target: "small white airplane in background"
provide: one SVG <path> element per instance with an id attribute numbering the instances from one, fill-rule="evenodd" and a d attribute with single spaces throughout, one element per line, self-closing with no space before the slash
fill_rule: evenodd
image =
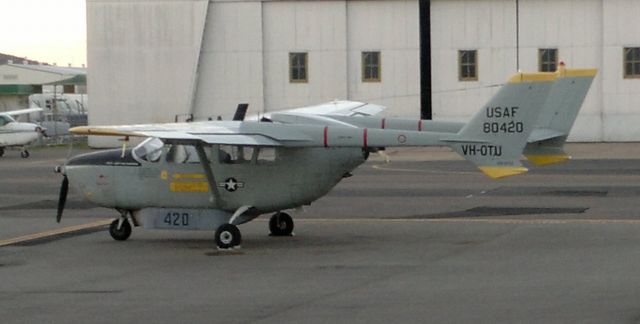
<path id="1" fill-rule="evenodd" d="M 12 116 L 15 116 L 39 112 L 43 110 L 42 108 L 31 108 L 27 109 L 23 109 L 3 112 L 0 112 L 0 157 L 4 156 L 5 147 L 21 147 L 21 156 L 24 158 L 28 158 L 30 154 L 26 148 L 27 145 L 35 141 L 42 135 L 46 135 L 44 128 L 36 124 L 32 123 L 17 122 Z"/>

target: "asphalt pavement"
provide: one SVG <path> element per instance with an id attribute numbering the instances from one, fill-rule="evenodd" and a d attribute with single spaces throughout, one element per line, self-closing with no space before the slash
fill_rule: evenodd
<path id="1" fill-rule="evenodd" d="M 640 190 L 640 144 L 569 144 L 567 150 L 575 159 L 562 164 L 542 168 L 532 167 L 528 174 L 497 181 L 488 178 L 444 148 L 388 150 L 389 162 L 377 154 L 324 197 L 293 216 L 296 224 L 294 237 L 268 237 L 268 214 L 240 227 L 243 235 L 242 248 L 231 251 L 218 251 L 210 232 L 153 231 L 136 228 L 128 241 L 116 242 L 107 234 L 104 224 L 119 214 L 115 211 L 90 205 L 72 190 L 61 225 L 54 221 L 61 177 L 52 170 L 70 154 L 65 147 L 32 149 L 30 159 L 21 159 L 18 152 L 8 152 L 0 160 L 0 317 L 3 323 L 135 322 L 174 323 L 390 323 L 635 323 L 640 321 L 640 212 L 637 207 Z"/>

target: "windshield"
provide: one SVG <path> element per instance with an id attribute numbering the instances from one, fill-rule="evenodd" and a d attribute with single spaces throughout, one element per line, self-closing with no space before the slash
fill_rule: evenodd
<path id="1" fill-rule="evenodd" d="M 12 122 L 15 122 L 15 120 L 9 116 L 7 115 L 0 115 L 0 126 L 3 126 Z"/>
<path id="2" fill-rule="evenodd" d="M 157 162 L 160 158 L 164 144 L 160 139 L 156 138 L 149 138 L 141 143 L 133 149 L 133 155 L 135 159 L 137 159 L 152 162 Z"/>

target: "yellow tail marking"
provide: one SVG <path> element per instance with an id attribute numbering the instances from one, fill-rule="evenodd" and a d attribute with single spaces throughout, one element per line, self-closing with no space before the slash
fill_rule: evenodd
<path id="1" fill-rule="evenodd" d="M 527 159 L 533 163 L 538 166 L 542 166 L 547 165 L 554 164 L 566 161 L 570 159 L 571 159 L 571 157 L 565 154 L 559 154 L 557 155 L 526 155 Z"/>
<path id="2" fill-rule="evenodd" d="M 545 82 L 554 81 L 558 78 L 558 74 L 554 72 L 537 72 L 535 73 L 518 73 L 511 77 L 508 81 L 509 84 L 528 82 Z"/>
<path id="3" fill-rule="evenodd" d="M 528 169 L 524 167 L 512 167 L 490 166 L 483 166 L 479 168 L 483 173 L 492 178 L 495 179 L 516 175 L 524 173 L 528 171 Z"/>

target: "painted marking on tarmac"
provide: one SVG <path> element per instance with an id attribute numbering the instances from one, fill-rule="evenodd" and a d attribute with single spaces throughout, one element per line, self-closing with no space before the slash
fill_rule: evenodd
<path id="1" fill-rule="evenodd" d="M 437 174 L 480 174 L 479 172 L 459 171 L 437 170 L 414 169 L 408 169 L 388 167 L 381 165 L 373 165 L 372 168 L 375 169 L 384 171 L 407 172 L 417 172 Z"/>
<path id="2" fill-rule="evenodd" d="M 366 222 L 373 223 L 474 223 L 497 224 L 533 225 L 579 224 L 621 224 L 640 225 L 640 219 L 523 219 L 485 218 L 481 219 L 469 218 L 442 218 L 436 219 L 414 218 L 402 218 L 392 219 L 388 218 L 384 219 L 378 218 L 346 218 L 342 219 L 297 219 L 296 222 L 315 223 L 362 223 Z"/>
<path id="3" fill-rule="evenodd" d="M 41 232 L 8 239 L 0 241 L 0 247 L 22 243 L 41 239 L 48 238 L 70 233 L 101 227 L 109 224 L 114 220 L 110 219 L 105 219 L 86 224 L 77 225 L 61 228 L 54 229 Z"/>

